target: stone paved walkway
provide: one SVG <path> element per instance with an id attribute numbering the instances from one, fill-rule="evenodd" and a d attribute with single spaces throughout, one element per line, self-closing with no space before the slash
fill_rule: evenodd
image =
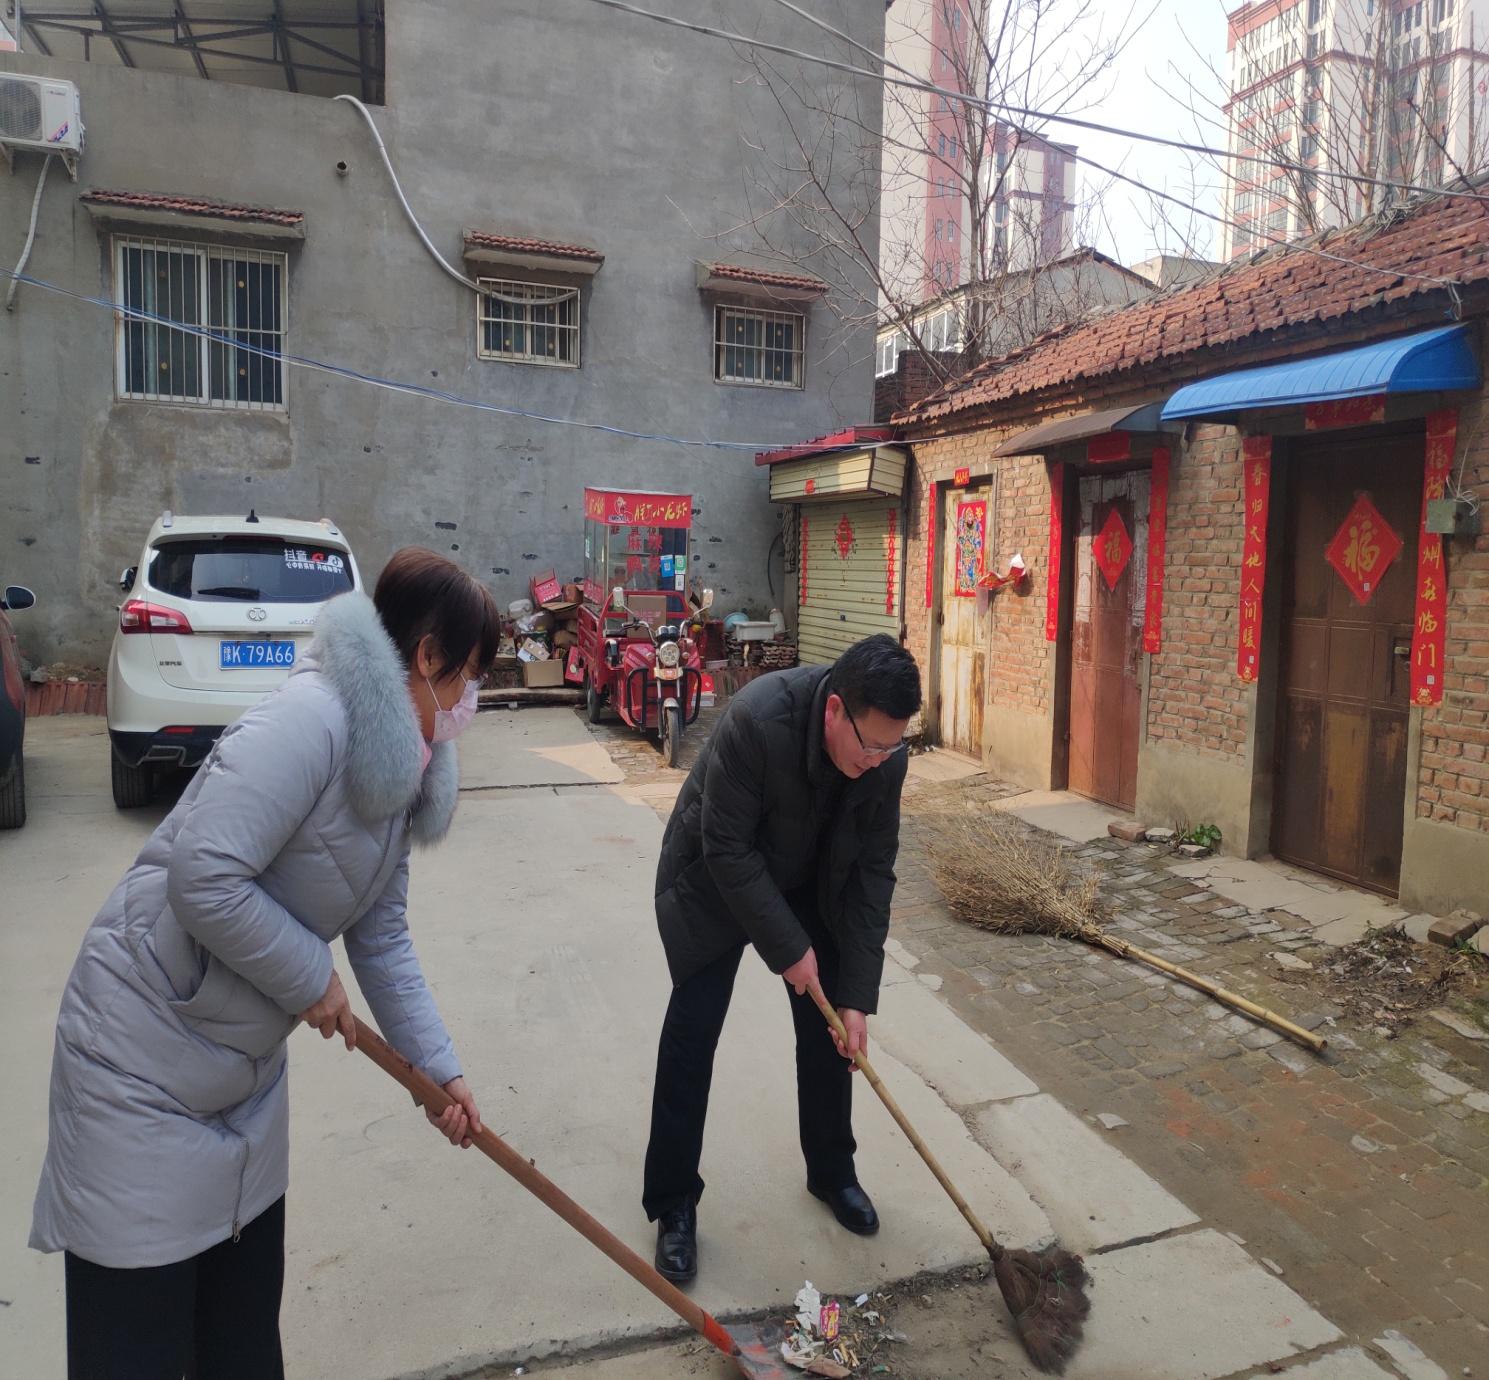
<path id="1" fill-rule="evenodd" d="M 985 934 L 952 918 L 926 868 L 925 846 L 939 810 L 988 810 L 1012 790 L 978 775 L 959 782 L 909 785 L 893 929 L 898 955 L 1044 1087 L 1092 1120 L 1133 1159 L 1205 1218 L 1242 1239 L 1309 1301 L 1379 1355 L 1393 1351 L 1408 1377 L 1489 1372 L 1489 1002 L 1463 1000 L 1452 1013 L 1467 1035 L 1429 1018 L 1389 1042 L 1282 977 L 1270 953 L 1312 954 L 1323 941 L 1303 918 L 1233 904 L 1152 846 L 1105 840 L 1072 846 L 1082 864 L 1104 875 L 1123 937 L 1329 1035 L 1330 1049 L 1320 1058 L 1147 968 L 1060 939 Z"/>
<path id="2" fill-rule="evenodd" d="M 1070 845 L 1081 864 L 1103 874 L 1122 936 L 1328 1035 L 1330 1050 L 1318 1057 L 1150 969 L 1063 940 L 986 934 L 953 919 L 926 867 L 926 846 L 939 812 L 1013 806 L 1019 791 L 979 773 L 949 781 L 918 769 L 907 786 L 891 950 L 1032 1077 L 1207 1221 L 1232 1234 L 1375 1359 L 1411 1380 L 1489 1374 L 1489 1001 L 1460 1001 L 1449 1015 L 1468 1035 L 1427 1017 L 1392 1041 L 1284 978 L 1272 953 L 1317 957 L 1338 934 L 1328 916 L 1259 908 L 1271 892 L 1260 885 L 1253 907 L 1229 899 L 1233 874 L 1261 884 L 1255 864 L 1196 866 L 1150 846 L 1102 839 Z M 635 788 L 664 818 L 686 772 L 665 769 L 652 743 L 616 724 L 596 732 Z M 1310 880 L 1321 895 L 1341 895 L 1368 912 L 1378 900 Z M 686 769 L 711 726 L 702 723 L 684 747 Z"/>

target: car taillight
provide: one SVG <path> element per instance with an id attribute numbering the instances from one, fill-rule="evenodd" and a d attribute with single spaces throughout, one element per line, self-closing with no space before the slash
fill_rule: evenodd
<path id="1" fill-rule="evenodd" d="M 0 656 L 0 668 L 3 668 L 3 680 L 6 696 L 24 713 L 26 705 L 26 691 L 20 673 L 18 653 L 10 657 Z M 0 632 L 0 638 L 7 635 Z"/>
<path id="2" fill-rule="evenodd" d="M 124 603 L 120 611 L 120 631 L 125 634 L 158 632 L 191 634 L 193 630 L 187 618 L 179 611 L 142 600 L 132 599 Z"/>

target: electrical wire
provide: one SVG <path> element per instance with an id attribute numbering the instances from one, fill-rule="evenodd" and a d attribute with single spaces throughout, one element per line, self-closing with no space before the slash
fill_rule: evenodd
<path id="1" fill-rule="evenodd" d="M 1401 191 L 1431 194 L 1483 202 L 1489 201 L 1489 194 L 1381 179 L 1341 170 L 1314 168 L 1273 156 L 1245 154 L 1047 111 L 988 100 L 912 76 L 897 77 L 819 55 L 647 10 L 620 0 L 588 0 L 594 4 L 667 25 L 884 83 L 943 97 L 971 107 L 1083 129 L 1198 154 L 1259 164 L 1286 171 L 1305 172 L 1321 177 Z M 827 32 L 846 37 L 830 25 L 798 10 L 808 21 Z M 869 50 L 875 61 L 885 62 L 884 57 Z M 865 47 L 850 38 L 848 42 Z"/>
<path id="2" fill-rule="evenodd" d="M 406 198 L 380 133 L 368 108 L 356 97 L 343 92 L 332 99 L 350 103 L 362 116 L 372 134 L 376 147 L 402 209 L 419 239 L 444 271 L 461 285 L 479 294 L 485 290 L 449 264 L 428 237 Z"/>
<path id="3" fill-rule="evenodd" d="M 31 208 L 28 230 L 23 249 L 6 294 L 5 307 L 7 312 L 12 312 L 20 283 L 19 275 L 23 273 L 33 248 L 42 198 L 51 164 L 55 155 L 48 152 L 40 170 Z"/>
<path id="4" fill-rule="evenodd" d="M 1320 249 L 1302 242 L 1289 240 L 1218 214 L 1150 186 L 1140 180 L 1109 168 L 1077 150 L 1073 155 L 1075 160 L 1151 195 L 1235 230 L 1246 230 L 1266 239 L 1268 246 L 1291 252 L 1307 253 L 1326 260 L 1395 278 L 1407 278 L 1453 289 L 1461 286 L 1457 280 L 1367 263 Z M 874 51 L 849 35 L 804 10 L 790 0 L 774 0 L 780 5 L 818 28 L 912 79 L 913 85 L 942 94 L 952 94 L 948 90 L 923 82 L 907 69 Z M 1072 119 L 1068 121 L 1091 129 L 1198 151 L 1220 152 L 1094 123 Z M 1480 201 L 1489 201 L 1489 194 L 1448 192 L 1401 183 L 1385 183 L 1378 180 L 1349 175 L 1352 179 L 1394 188 L 1465 197 Z M 1004 106 L 995 107 L 1009 112 L 1031 114 L 1043 119 L 1060 120 L 1066 118 Z M 964 97 L 966 103 L 990 110 L 997 104 Z M 619 5 L 618 0 L 594 0 L 594 2 L 632 10 L 633 6 Z M 1277 163 L 1277 167 L 1317 172 L 1302 165 Z M 875 73 L 864 71 L 863 75 L 874 77 Z"/>
<path id="5" fill-rule="evenodd" d="M 634 440 L 665 443 L 684 447 L 755 453 L 802 445 L 801 441 L 734 442 L 642 432 L 618 426 L 548 415 L 510 405 L 491 403 L 423 385 L 387 379 L 309 357 L 289 354 L 244 342 L 233 336 L 191 325 L 104 298 L 87 295 L 29 275 L 0 267 L 1 277 L 109 311 L 126 320 L 155 325 L 285 365 L 423 399 L 546 424 L 567 426 Z M 835 446 L 812 447 L 813 455 L 863 449 L 860 443 L 846 443 Z"/>
<path id="6" fill-rule="evenodd" d="M 1156 198 L 1173 203 L 1184 209 L 1233 229 L 1246 229 L 1267 239 L 1267 249 L 1277 248 L 1289 253 L 1304 253 L 1332 262 L 1397 278 L 1410 279 L 1448 288 L 1451 292 L 1463 286 L 1459 280 L 1417 273 L 1398 268 L 1371 264 L 1322 249 L 1305 241 L 1289 240 L 1253 226 L 1247 226 L 1156 188 L 1083 155 L 1076 154 L 1077 160 L 1117 180 L 1128 184 Z M 1455 295 L 1455 311 L 1459 305 Z"/>

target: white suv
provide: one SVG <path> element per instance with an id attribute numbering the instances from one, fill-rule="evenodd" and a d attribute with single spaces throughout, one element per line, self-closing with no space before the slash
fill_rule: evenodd
<path id="1" fill-rule="evenodd" d="M 308 643 L 320 608 L 331 597 L 360 587 L 360 577 L 348 543 L 329 519 L 311 522 L 257 516 L 252 510 L 247 517 L 162 515 L 150 531 L 139 565 L 125 570 L 119 584 L 125 595 L 111 652 L 107 683 L 107 722 L 111 744 L 113 797 L 120 809 L 148 804 L 160 769 L 197 767 L 225 726 L 283 682 Z"/>

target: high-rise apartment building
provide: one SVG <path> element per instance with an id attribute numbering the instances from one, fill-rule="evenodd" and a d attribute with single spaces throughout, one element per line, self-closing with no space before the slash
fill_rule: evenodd
<path id="1" fill-rule="evenodd" d="M 1237 258 L 1274 243 L 1359 219 L 1405 194 L 1401 189 L 1348 181 L 1344 173 L 1404 184 L 1441 185 L 1489 166 L 1489 0 L 1254 0 L 1229 14 L 1229 148 L 1232 158 L 1225 191 L 1221 258 Z"/>
<path id="2" fill-rule="evenodd" d="M 967 118 L 964 106 L 947 96 L 892 87 L 886 93 L 881 198 L 880 262 L 888 299 L 900 305 L 926 303 L 975 278 L 1035 267 L 1071 252 L 1074 241 L 1075 149 L 995 121 Z M 976 25 L 997 9 L 980 0 L 892 0 L 886 21 L 886 58 L 892 64 L 943 90 L 972 92 L 987 89 Z M 986 225 L 980 251 L 973 224 L 975 204 Z"/>

